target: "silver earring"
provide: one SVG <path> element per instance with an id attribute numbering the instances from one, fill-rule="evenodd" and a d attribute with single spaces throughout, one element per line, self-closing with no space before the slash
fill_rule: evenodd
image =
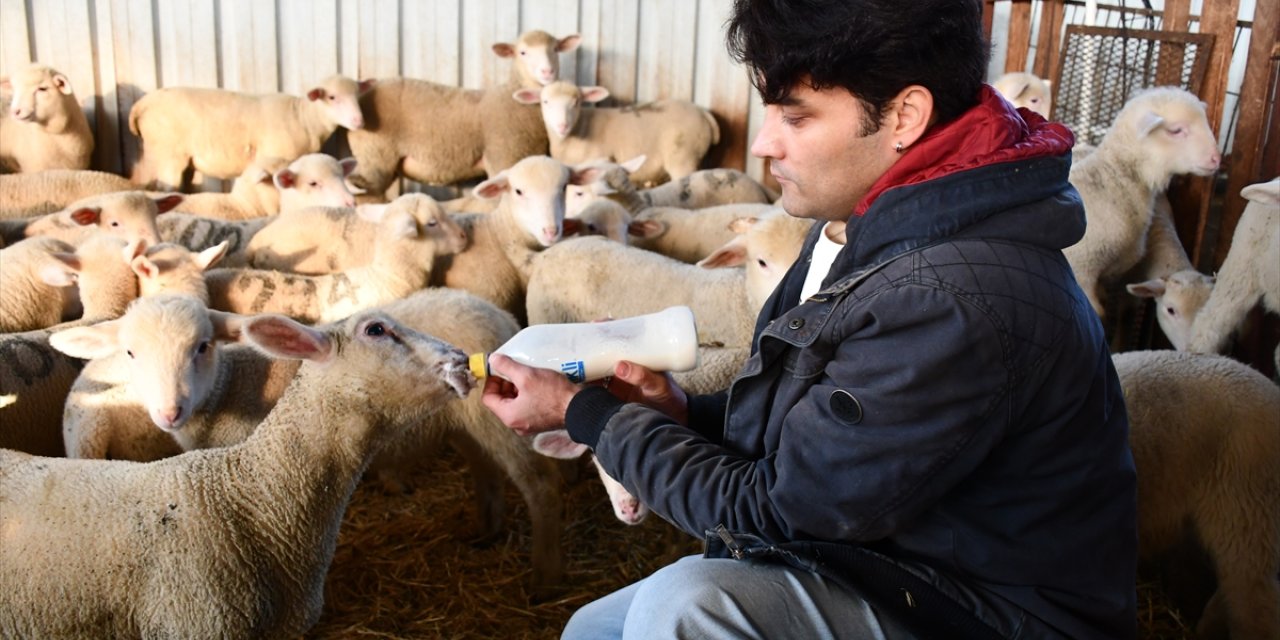
<path id="1" fill-rule="evenodd" d="M 894 150 L 898 153 L 902 153 L 904 149 L 903 143 L 899 140 L 895 145 Z"/>

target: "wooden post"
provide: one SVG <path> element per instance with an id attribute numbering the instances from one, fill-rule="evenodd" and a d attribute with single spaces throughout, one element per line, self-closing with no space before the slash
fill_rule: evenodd
<path id="1" fill-rule="evenodd" d="M 1009 26 L 1008 30 L 1005 72 L 1020 72 L 1025 71 L 1030 46 L 1031 14 L 1032 5 L 1031 0 L 1012 0 Z"/>
<path id="2" fill-rule="evenodd" d="M 1051 78 L 1054 72 L 1058 68 L 1061 51 L 1061 43 L 1063 24 L 1065 17 L 1065 0 L 1046 0 L 1042 5 L 1042 12 L 1037 43 L 1037 50 L 1033 70 L 1036 75 L 1045 79 Z"/>
<path id="3" fill-rule="evenodd" d="M 1219 138 L 1224 133 L 1220 129 L 1224 107 L 1235 31 L 1239 7 L 1239 0 L 1220 0 L 1205 4 L 1199 25 L 1201 32 L 1215 35 L 1215 44 L 1210 57 L 1210 64 L 1201 96 L 1207 105 L 1206 112 L 1210 126 Z M 1212 179 L 1200 178 L 1191 181 L 1191 202 L 1197 204 L 1197 222 L 1192 263 L 1201 268 L 1212 259 L 1216 245 L 1216 238 L 1206 238 L 1206 233 L 1212 196 Z M 1228 171 L 1234 169 L 1228 165 Z"/>
<path id="4" fill-rule="evenodd" d="M 983 0 L 983 31 L 984 37 L 989 43 L 991 40 L 993 24 L 994 6 L 996 0 Z"/>

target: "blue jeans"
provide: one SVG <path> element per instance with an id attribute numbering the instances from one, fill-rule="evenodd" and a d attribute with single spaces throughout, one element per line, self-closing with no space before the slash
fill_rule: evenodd
<path id="1" fill-rule="evenodd" d="M 846 638 L 895 640 L 913 637 L 892 620 L 883 617 L 857 593 L 813 573 L 775 563 L 687 556 L 642 580 L 585 605 L 572 616 L 562 633 L 562 640 L 714 638 L 756 638 L 761 640 Z"/>

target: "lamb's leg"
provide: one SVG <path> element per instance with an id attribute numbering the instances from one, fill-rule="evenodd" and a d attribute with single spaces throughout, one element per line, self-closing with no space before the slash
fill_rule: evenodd
<path id="1" fill-rule="evenodd" d="M 1276 579 L 1280 568 L 1280 524 L 1273 514 L 1274 509 L 1263 501 L 1275 499 L 1271 491 L 1256 483 L 1226 482 L 1232 489 L 1228 494 L 1210 498 L 1197 519 L 1200 536 L 1213 560 L 1219 588 L 1205 608 L 1196 630 L 1201 637 L 1211 637 L 1225 630 L 1232 640 L 1259 640 L 1280 638 L 1280 582 Z M 1262 500 L 1249 500 L 1246 495 L 1257 490 Z"/>

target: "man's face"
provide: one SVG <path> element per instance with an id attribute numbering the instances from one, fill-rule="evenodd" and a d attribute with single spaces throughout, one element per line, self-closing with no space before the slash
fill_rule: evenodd
<path id="1" fill-rule="evenodd" d="M 793 216 L 822 220 L 848 220 L 855 206 L 896 159 L 892 141 L 888 139 L 887 126 L 882 126 L 877 132 L 863 135 L 865 110 L 856 98 L 843 88 L 814 89 L 800 81 L 782 103 L 766 105 L 764 121 L 751 148 L 752 155 L 771 160 L 770 169 L 783 191 L 779 204 Z"/>

